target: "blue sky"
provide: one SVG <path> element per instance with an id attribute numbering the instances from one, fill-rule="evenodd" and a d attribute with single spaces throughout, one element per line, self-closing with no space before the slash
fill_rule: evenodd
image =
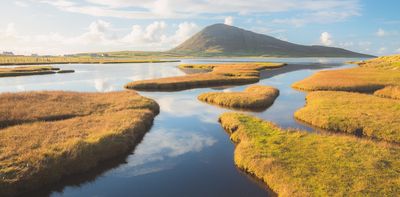
<path id="1" fill-rule="evenodd" d="M 172 48 L 206 26 L 216 23 L 224 23 L 266 34 L 295 43 L 310 45 L 322 45 L 340 47 L 360 52 L 377 55 L 383 55 L 400 53 L 400 1 L 395 0 L 252 0 L 130 0 L 5 0 L 0 2 L 0 51 L 13 51 L 19 54 L 29 54 L 34 53 L 55 55 L 68 53 L 125 50 L 166 50 Z"/>

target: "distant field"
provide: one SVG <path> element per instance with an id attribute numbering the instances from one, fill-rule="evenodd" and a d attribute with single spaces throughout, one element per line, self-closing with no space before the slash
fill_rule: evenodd
<path id="1" fill-rule="evenodd" d="M 252 116 L 236 113 L 225 113 L 220 118 L 221 125 L 230 134 L 231 140 L 237 143 L 234 155 L 234 160 L 237 166 L 259 178 L 280 196 L 392 196 L 400 193 L 400 150 L 399 146 L 383 143 L 379 143 L 348 136 L 314 134 L 304 131 L 283 130 L 271 123 Z"/>
<path id="2" fill-rule="evenodd" d="M 82 57 L 41 57 L 19 56 L 0 56 L 0 65 L 25 65 L 48 64 L 68 64 L 72 63 L 89 64 L 100 64 L 123 63 L 154 63 L 173 62 L 177 62 L 177 60 L 162 60 L 154 59 L 120 58 L 104 58 Z"/>
<path id="3" fill-rule="evenodd" d="M 196 69 L 207 70 L 210 72 L 197 74 L 191 74 L 184 76 L 163 78 L 157 79 L 137 81 L 132 82 L 125 85 L 125 88 L 138 90 L 153 91 L 174 91 L 195 88 L 228 85 L 234 85 L 255 83 L 259 81 L 259 72 L 262 70 L 271 69 L 286 66 L 282 63 L 239 63 L 237 64 L 215 64 L 203 65 L 205 64 L 197 65 L 181 65 L 180 69 Z"/>
<path id="4" fill-rule="evenodd" d="M 10 77 L 19 76 L 38 75 L 48 74 L 63 73 L 70 73 L 75 71 L 73 70 L 61 70 L 58 68 L 57 68 L 50 66 L 23 66 L 25 67 L 0 68 L 0 77 Z"/>
<path id="5" fill-rule="evenodd" d="M 125 154 L 135 146 L 151 125 L 154 117 L 159 111 L 158 105 L 152 100 L 143 97 L 132 91 L 124 92 L 100 93 L 52 92 L 40 92 L 6 93 L 0 94 L 0 196 L 12 196 L 56 182 L 62 177 L 76 173 L 80 173 L 96 166 L 99 162 L 116 156 Z"/>
<path id="6" fill-rule="evenodd" d="M 248 109 L 264 109 L 272 105 L 275 100 L 279 94 L 279 90 L 275 88 L 267 86 L 257 85 L 252 85 L 247 88 L 242 92 L 212 92 L 204 93 L 198 96 L 198 99 L 205 102 L 227 107 L 233 108 Z"/>

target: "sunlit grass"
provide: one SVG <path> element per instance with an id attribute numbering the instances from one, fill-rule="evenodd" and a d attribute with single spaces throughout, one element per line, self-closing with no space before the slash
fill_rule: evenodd
<path id="1" fill-rule="evenodd" d="M 400 55 L 392 55 L 390 56 L 384 56 L 373 59 L 359 63 L 361 67 L 369 67 L 385 69 L 394 70 L 399 70 L 400 68 Z"/>
<path id="2" fill-rule="evenodd" d="M 400 99 L 400 86 L 388 86 L 384 88 L 376 91 L 375 90 L 374 95 L 386 98 Z"/>
<path id="3" fill-rule="evenodd" d="M 361 92 L 372 92 L 379 89 L 389 85 L 400 85 L 400 71 L 385 70 L 372 68 L 362 68 L 358 67 L 358 68 L 343 69 L 339 70 L 321 71 L 301 81 L 294 83 L 293 86 L 294 88 L 308 91 L 325 90 L 352 91 Z"/>
<path id="4" fill-rule="evenodd" d="M 210 103 L 233 108 L 258 109 L 264 109 L 272 105 L 275 100 L 279 94 L 279 90 L 275 88 L 268 86 L 256 85 L 252 85 L 247 88 L 242 92 L 214 92 L 204 93 L 198 96 L 199 100 Z"/>
<path id="5" fill-rule="evenodd" d="M 298 119 L 318 127 L 331 131 L 345 132 L 357 135 L 366 136 L 386 141 L 400 143 L 400 113 L 400 101 L 392 99 L 381 98 L 376 96 L 357 93 L 340 92 L 330 91 L 319 91 L 309 93 L 306 98 L 307 101 L 306 106 L 295 112 L 295 117 Z"/>
<path id="6" fill-rule="evenodd" d="M 97 165 L 102 161 L 123 154 L 132 149 L 151 125 L 153 118 L 158 112 L 158 105 L 152 100 L 142 97 L 136 93 L 128 92 L 96 93 L 52 92 L 40 92 L 10 93 L 0 94 L 0 143 L 0 196 L 13 195 L 53 183 L 64 176 L 85 171 Z"/>
<path id="7" fill-rule="evenodd" d="M 395 85 L 400 85 L 400 55 L 395 56 L 382 57 L 367 61 L 360 64 L 360 67 L 346 69 L 323 71 L 318 72 L 310 77 L 293 84 L 293 87 L 299 89 L 308 91 L 325 90 L 353 91 L 360 92 L 373 92 L 386 86 Z"/>
<path id="8" fill-rule="evenodd" d="M 398 146 L 382 143 L 378 143 L 349 136 L 326 135 L 314 134 L 303 131 L 284 130 L 269 122 L 264 121 L 252 116 L 236 113 L 225 113 L 220 117 L 220 121 L 225 130 L 231 134 L 231 139 L 237 143 L 234 156 L 235 163 L 239 167 L 261 179 L 280 196 L 394 196 L 400 193 L 400 150 Z"/>
<path id="9" fill-rule="evenodd" d="M 136 81 L 127 84 L 124 88 L 139 90 L 156 91 L 154 90 L 165 91 L 181 90 L 195 88 L 228 85 L 234 85 L 255 83 L 259 81 L 259 71 L 269 69 L 281 67 L 285 65 L 281 63 L 241 63 L 239 64 L 224 64 L 218 65 L 214 64 L 204 65 L 206 64 L 198 65 L 181 65 L 180 68 L 189 69 L 205 69 L 211 72 L 196 74 L 191 74 L 184 76 L 155 79 L 148 80 Z"/>

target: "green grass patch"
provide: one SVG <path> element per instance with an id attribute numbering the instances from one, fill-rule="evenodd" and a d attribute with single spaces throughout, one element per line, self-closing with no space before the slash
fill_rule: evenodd
<path id="1" fill-rule="evenodd" d="M 314 134 L 302 131 L 283 130 L 271 123 L 252 116 L 238 113 L 225 113 L 220 117 L 220 121 L 225 130 L 230 133 L 232 140 L 237 143 L 234 155 L 234 160 L 237 166 L 261 179 L 274 191 L 280 196 L 394 196 L 400 193 L 400 147 L 388 144 L 378 143 L 349 136 L 329 135 Z"/>
<path id="2" fill-rule="evenodd" d="M 328 91 L 319 91 L 309 93 L 306 98 L 307 101 L 306 106 L 295 112 L 295 117 L 300 120 L 321 128 L 331 131 L 343 132 L 375 138 L 379 140 L 384 140 L 390 142 L 400 143 L 400 113 L 400 101 L 392 99 L 381 98 L 371 95 L 356 93 Z"/>
<path id="3" fill-rule="evenodd" d="M 264 109 L 272 105 L 275 100 L 279 94 L 279 90 L 275 88 L 268 86 L 256 85 L 252 85 L 247 88 L 242 92 L 214 92 L 204 93 L 198 96 L 198 99 L 205 102 L 214 104 L 226 107 L 234 108 L 247 109 L 256 109 L 254 110 Z"/>
<path id="4" fill-rule="evenodd" d="M 143 97 L 134 92 L 124 92 L 100 93 L 52 92 L 32 92 L 0 94 L 0 192 L 0 196 L 12 196 L 56 182 L 65 176 L 86 171 L 96 166 L 104 160 L 125 154 L 135 146 L 150 127 L 154 117 L 158 113 L 159 107 L 154 101 Z"/>

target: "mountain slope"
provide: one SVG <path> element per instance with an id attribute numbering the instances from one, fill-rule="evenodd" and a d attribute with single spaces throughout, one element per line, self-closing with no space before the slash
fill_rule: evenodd
<path id="1" fill-rule="evenodd" d="M 207 27 L 175 48 L 170 51 L 171 52 L 182 54 L 199 55 L 211 56 L 214 55 L 242 55 L 271 56 L 282 56 L 305 57 L 371 57 L 370 55 L 362 54 L 339 48 L 319 46 L 308 46 L 295 44 L 274 38 L 274 37 L 256 33 L 232 26 L 221 24 L 216 24 Z"/>

